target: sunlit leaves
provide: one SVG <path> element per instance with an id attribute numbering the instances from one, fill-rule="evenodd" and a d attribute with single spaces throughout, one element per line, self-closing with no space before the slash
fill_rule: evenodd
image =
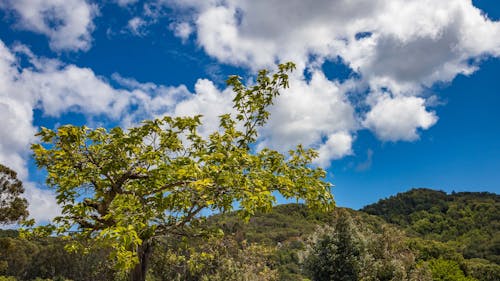
<path id="1" fill-rule="evenodd" d="M 55 220 L 59 234 L 84 236 L 108 241 L 116 251 L 113 255 L 119 267 L 128 268 L 138 262 L 136 253 L 144 241 L 149 241 L 159 236 L 182 233 L 187 228 L 193 228 L 193 221 L 203 209 L 230 211 L 237 202 L 242 215 L 246 219 L 257 211 L 268 211 L 276 201 L 275 195 L 277 191 L 287 198 L 304 199 L 311 207 L 326 208 L 334 206 L 329 184 L 323 181 L 324 170 L 309 165 L 318 153 L 300 147 L 286 155 L 267 149 L 254 151 L 258 137 L 258 130 L 269 118 L 268 108 L 281 89 L 288 87 L 288 72 L 294 69 L 293 63 L 280 64 L 277 73 L 271 75 L 267 70 L 260 71 L 255 85 L 248 87 L 242 84 L 239 77 L 229 77 L 228 84 L 235 91 L 234 104 L 236 115 L 226 114 L 220 116 L 218 130 L 204 138 L 198 132 L 202 116 L 186 117 L 166 117 L 145 121 L 139 126 L 125 130 L 118 128 L 107 130 L 103 128 L 93 129 L 68 125 L 52 130 L 43 127 L 38 135 L 43 144 L 34 144 L 32 148 L 38 166 L 47 170 L 47 184 L 56 190 L 58 203 L 62 206 L 63 215 Z"/>

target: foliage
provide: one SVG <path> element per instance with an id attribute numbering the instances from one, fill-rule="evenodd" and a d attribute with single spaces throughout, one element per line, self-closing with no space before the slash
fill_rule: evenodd
<path id="1" fill-rule="evenodd" d="M 450 260 L 440 259 L 433 259 L 428 262 L 429 267 L 432 273 L 433 280 L 436 281 L 477 281 L 477 279 L 470 277 L 465 277 L 464 273 L 456 262 Z"/>
<path id="2" fill-rule="evenodd" d="M 311 235 L 308 244 L 309 249 L 303 252 L 305 270 L 313 280 L 362 280 L 366 281 L 397 280 L 419 281 L 430 280 L 430 272 L 425 268 L 418 268 L 414 253 L 410 250 L 405 234 L 399 230 L 395 228 L 361 213 L 341 209 L 334 212 L 335 222 L 333 227 L 328 225 L 322 227 Z"/>
<path id="3" fill-rule="evenodd" d="M 258 212 L 251 218 L 248 223 L 244 223 L 236 213 L 230 213 L 211 216 L 207 219 L 207 223 L 219 227 L 224 233 L 233 235 L 238 242 L 245 240 L 251 243 L 258 243 L 274 245 L 299 238 L 316 230 L 318 224 L 323 224 L 332 221 L 331 213 L 323 212 L 317 212 L 307 208 L 301 204 L 284 204 L 273 207 L 272 212 Z"/>
<path id="4" fill-rule="evenodd" d="M 170 245 L 156 252 L 153 256 L 153 263 L 151 275 L 156 277 L 160 280 L 182 280 L 191 281 L 198 280 L 209 281 L 230 280 L 239 281 L 266 280 L 268 281 L 277 280 L 278 274 L 277 270 L 270 268 L 274 265 L 272 260 L 275 247 L 267 246 L 256 244 L 239 243 L 230 236 L 220 235 L 216 235 L 208 238 L 192 239 L 183 242 L 178 245 Z"/>
<path id="5" fill-rule="evenodd" d="M 457 245 L 452 241 L 446 243 L 444 242 L 434 240 L 424 239 L 417 237 L 412 237 L 409 241 L 409 245 L 411 249 L 417 253 L 417 260 L 426 260 L 442 258 L 456 261 L 463 260 L 463 257 L 458 248 L 457 250 Z"/>
<path id="6" fill-rule="evenodd" d="M 37 134 L 43 143 L 32 146 L 37 165 L 47 170 L 47 184 L 55 189 L 58 203 L 62 206 L 62 215 L 54 219 L 55 225 L 37 229 L 41 232 L 54 233 L 67 237 L 90 238 L 100 244 L 111 246 L 113 259 L 117 267 L 124 270 L 135 268 L 133 272 L 139 281 L 144 279 L 148 260 L 154 245 L 159 241 L 159 237 L 182 237 L 197 229 L 196 217 L 205 209 L 227 212 L 232 210 L 234 203 L 238 203 L 240 215 L 246 219 L 258 211 L 269 211 L 276 200 L 274 192 L 279 192 L 286 198 L 304 199 L 309 206 L 326 209 L 334 204 L 329 183 L 323 182 L 324 170 L 309 165 L 317 155 L 316 151 L 303 149 L 300 145 L 287 156 L 269 149 L 253 150 L 258 137 L 258 128 L 264 125 L 270 115 L 267 109 L 282 88 L 288 87 L 288 72 L 295 68 L 292 63 L 280 64 L 278 72 L 272 75 L 264 70 L 259 72 L 256 86 L 247 87 L 242 84 L 239 77 L 233 76 L 227 81 L 236 94 L 233 100 L 236 115 L 225 114 L 220 117 L 218 130 L 205 138 L 198 133 L 202 116 L 186 117 L 175 117 L 166 116 L 160 119 L 145 121 L 139 126 L 125 131 L 117 127 L 108 131 L 104 128 L 92 129 L 68 125 L 60 127 L 57 131 L 44 128 Z"/>
<path id="7" fill-rule="evenodd" d="M 21 181 L 17 178 L 17 173 L 4 165 L 0 164 L 0 224 L 8 224 L 17 222 L 20 220 L 25 219 L 28 215 L 27 206 L 28 204 L 26 199 L 20 197 L 24 191 L 23 185 Z"/>
<path id="8" fill-rule="evenodd" d="M 500 280 L 500 265 L 491 262 L 487 260 L 481 259 L 469 259 L 464 261 L 465 268 L 469 275 L 479 280 L 484 281 L 495 281 Z"/>
<path id="9" fill-rule="evenodd" d="M 500 225 L 500 196 L 492 193 L 473 193 L 467 192 L 447 194 L 441 191 L 426 189 L 415 189 L 396 195 L 365 207 L 361 211 L 382 217 L 387 221 L 404 227 L 409 233 L 430 240 L 442 241 L 447 247 L 457 249 L 466 258 L 482 258 L 498 264 L 500 260 L 500 237 L 499 233 Z"/>
<path id="10" fill-rule="evenodd" d="M 19 280 L 32 280 L 37 278 L 52 279 L 56 279 L 62 276 L 66 279 L 86 281 L 101 280 L 111 280 L 115 279 L 116 272 L 112 269 L 106 259 L 109 253 L 109 249 L 96 249 L 84 255 L 72 253 L 68 253 L 64 248 L 67 242 L 54 237 L 33 240 L 29 241 L 19 238 L 17 234 L 13 235 L 15 232 L 7 230 L 0 230 L 0 274 L 16 277 Z"/>
<path id="11" fill-rule="evenodd" d="M 352 224 L 346 214 L 342 212 L 335 225 L 333 233 L 323 233 L 314 243 L 312 248 L 304 262 L 304 267 L 307 275 L 311 277 L 313 281 L 327 281 L 331 280 L 348 281 L 355 281 L 359 280 L 361 250 L 360 249 L 359 240 L 352 228 Z"/>

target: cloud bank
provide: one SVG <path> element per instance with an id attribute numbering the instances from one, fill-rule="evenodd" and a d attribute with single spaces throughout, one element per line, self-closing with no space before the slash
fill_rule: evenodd
<path id="1" fill-rule="evenodd" d="M 336 150 L 343 153 L 333 153 L 326 147 L 333 147 L 331 135 L 350 134 L 352 140 L 359 129 L 370 129 L 381 141 L 413 141 L 419 139 L 419 132 L 436 124 L 438 118 L 427 99 L 435 99 L 430 89 L 434 84 L 451 82 L 457 75 L 469 75 L 478 69 L 480 61 L 488 57 L 500 57 L 500 23 L 489 19 L 468 0 L 433 1 L 429 0 L 323 0 L 311 2 L 295 0 L 285 2 L 276 0 L 260 1 L 231 0 L 225 1 L 189 1 L 171 0 L 162 2 L 180 13 L 181 23 L 194 29 L 196 43 L 204 49 L 206 53 L 224 63 L 255 69 L 272 66 L 276 61 L 296 61 L 300 73 L 306 72 L 313 73 L 310 80 L 304 75 L 294 76 L 292 89 L 279 99 L 273 111 L 272 119 L 265 131 L 266 143 L 286 146 L 295 140 L 319 148 L 322 159 L 335 159 L 353 153 L 345 140 L 339 141 Z M 321 66 L 327 61 L 343 61 L 357 75 L 344 82 L 326 79 Z M 330 161 L 321 161 L 324 166 Z M 184 41 L 186 36 L 178 34 Z"/>

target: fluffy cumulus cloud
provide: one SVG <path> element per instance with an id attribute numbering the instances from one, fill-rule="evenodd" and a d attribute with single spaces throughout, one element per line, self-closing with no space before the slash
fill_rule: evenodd
<path id="1" fill-rule="evenodd" d="M 286 151 L 293 148 L 296 144 L 300 143 L 308 147 L 325 147 L 319 151 L 324 167 L 328 160 L 340 158 L 350 153 L 350 144 L 353 137 L 349 137 L 349 148 L 344 147 L 347 139 L 343 139 L 338 148 L 332 148 L 332 141 L 340 140 L 339 135 L 347 136 L 358 126 L 355 115 L 355 110 L 347 98 L 346 93 L 352 88 L 348 83 L 344 84 L 328 80 L 322 72 L 316 70 L 311 76 L 310 82 L 303 80 L 299 74 L 291 75 L 290 80 L 291 88 L 282 93 L 271 108 L 271 117 L 268 124 L 262 129 L 262 139 L 260 146 L 268 146 L 282 151 Z M 331 148 L 326 148 L 325 140 Z"/>
<path id="2" fill-rule="evenodd" d="M 348 155 L 352 154 L 352 145 L 353 139 L 352 135 L 346 132 L 337 132 L 328 136 L 328 138 L 318 149 L 319 157 L 315 160 L 315 164 L 320 166 L 326 168 L 331 164 L 332 159 L 338 159 Z"/>
<path id="3" fill-rule="evenodd" d="M 374 84 L 392 82 L 404 89 L 408 86 L 414 86 L 452 79 L 457 73 L 466 73 L 472 70 L 467 63 L 468 59 L 488 54 L 499 55 L 500 49 L 497 37 L 500 33 L 499 23 L 490 21 L 468 0 L 435 1 L 427 0 L 377 0 L 373 1 L 361 0 L 315 1 L 314 5 L 300 0 L 289 1 L 285 4 L 278 0 L 258 1 L 231 0 L 222 2 L 218 1 L 174 1 L 177 7 L 194 8 L 199 12 L 191 17 L 191 21 L 196 27 L 198 43 L 211 55 L 224 62 L 259 67 L 272 65 L 275 60 L 293 60 L 305 67 L 312 54 L 324 58 L 340 56 L 351 66 Z"/>
<path id="4" fill-rule="evenodd" d="M 229 88 L 222 91 L 218 90 L 211 81 L 204 79 L 199 79 L 195 85 L 195 94 L 191 96 L 187 99 L 183 100 L 176 105 L 172 115 L 179 116 L 191 116 L 199 114 L 203 115 L 203 125 L 200 129 L 200 134 L 207 136 L 218 129 L 219 117 L 220 115 L 233 112 L 232 105 L 232 92 Z"/>
<path id="5" fill-rule="evenodd" d="M 53 192 L 49 190 L 37 187 L 35 183 L 25 181 L 23 185 L 25 187 L 25 191 L 24 195 L 29 202 L 28 209 L 30 217 L 34 218 L 37 223 L 43 223 L 48 221 L 57 216 L 61 214 L 61 209 L 57 202 Z"/>
<path id="6" fill-rule="evenodd" d="M 379 138 L 392 141 L 401 140 L 411 141 L 418 138 L 417 128 L 427 129 L 436 123 L 438 118 L 434 112 L 425 110 L 425 99 L 411 96 L 407 97 L 397 97 L 393 98 L 383 95 L 376 100 L 371 110 L 367 115 L 363 123 L 366 127 L 373 130 Z"/>
<path id="7" fill-rule="evenodd" d="M 199 79 L 195 84 L 193 93 L 190 92 L 185 85 L 171 86 L 158 85 L 153 83 L 142 83 L 130 78 L 126 78 L 122 77 L 118 74 L 114 74 L 113 79 L 121 86 L 130 105 L 127 110 L 121 110 L 121 115 L 119 118 L 124 127 L 132 126 L 147 118 L 155 118 L 163 116 L 166 114 L 174 116 L 187 116 L 202 115 L 203 124 L 200 128 L 199 133 L 206 136 L 218 128 L 219 115 L 232 112 L 232 91 L 229 89 L 220 90 L 214 85 L 212 81 L 205 79 Z M 135 108 L 130 111 L 130 107 Z"/>
<path id="8" fill-rule="evenodd" d="M 17 60 L 14 54 L 0 41 L 0 117 L 2 121 L 0 124 L 0 163 L 4 164 L 17 171 L 20 179 L 26 181 L 28 174 L 26 163 L 30 143 L 34 141 L 34 134 L 36 130 L 32 124 L 33 118 L 33 107 L 35 103 L 35 99 L 30 95 L 20 90 L 18 81 L 22 79 L 22 75 L 19 71 L 17 65 Z M 33 183 L 25 182 L 26 196 L 30 202 L 30 212 L 36 219 L 41 220 L 49 219 L 52 211 L 58 209 L 54 199 L 51 193 L 43 190 L 37 189 Z M 43 208 L 44 210 L 40 212 L 35 208 Z"/>
<path id="9" fill-rule="evenodd" d="M 481 59 L 489 56 L 500 57 L 500 23 L 490 20 L 468 0 L 433 1 L 429 0 L 361 0 L 316 1 L 312 4 L 306 1 L 294 0 L 285 2 L 276 0 L 262 1 L 231 0 L 225 1 L 182 1 L 171 0 L 163 2 L 186 13 L 182 15 L 186 25 L 194 27 L 197 42 L 207 53 L 222 62 L 256 69 L 273 65 L 275 61 L 293 61 L 297 63 L 299 71 L 321 72 L 322 62 L 339 58 L 359 76 L 346 82 L 367 86 L 360 90 L 369 94 L 353 103 L 346 101 L 345 95 L 350 95 L 349 91 L 338 90 L 336 94 L 325 95 L 328 90 L 314 86 L 317 81 L 306 82 L 306 78 L 302 77 L 292 83 L 293 91 L 301 91 L 300 98 L 287 97 L 280 100 L 270 126 L 274 132 L 268 134 L 269 143 L 289 143 L 285 140 L 295 140 L 327 146 L 330 135 L 339 132 L 354 132 L 362 126 L 374 132 L 383 141 L 414 140 L 418 138 L 418 131 L 427 129 L 436 123 L 437 117 L 426 101 L 425 90 L 438 82 L 448 82 L 458 75 L 469 75 L 477 69 Z M 368 108 L 355 114 L 358 125 L 353 124 L 352 108 Z M 337 83 L 338 89 L 347 88 Z M 307 125 L 306 119 L 315 122 Z M 374 94 L 384 91 L 384 95 Z M 346 142 L 339 142 L 340 147 Z"/>
<path id="10" fill-rule="evenodd" d="M 91 4 L 85 0 L 0 0 L 0 7 L 12 13 L 15 20 L 15 26 L 48 36 L 50 40 L 50 47 L 54 50 L 58 51 L 65 50 L 87 50 L 90 48 L 92 39 L 91 34 L 94 28 L 93 19 L 98 12 L 97 5 Z"/>
<path id="11" fill-rule="evenodd" d="M 33 100 L 30 96 L 20 91 L 17 86 L 17 82 L 20 78 L 20 74 L 17 69 L 16 56 L 0 41 L 0 117 L 2 121 L 0 124 L 1 139 L 0 146 L 0 162 L 5 164 L 17 171 L 22 178 L 26 178 L 27 174 L 24 158 L 30 142 L 34 139 L 33 135 L 36 129 L 32 126 L 33 116 L 32 118 Z"/>

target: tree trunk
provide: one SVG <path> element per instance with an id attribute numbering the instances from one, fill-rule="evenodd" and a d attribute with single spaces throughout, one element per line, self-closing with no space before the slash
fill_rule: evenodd
<path id="1" fill-rule="evenodd" d="M 139 263 L 138 263 L 132 271 L 130 276 L 131 281 L 145 281 L 149 263 L 149 259 L 152 252 L 152 246 L 150 241 L 143 241 L 143 244 L 139 247 L 138 252 Z"/>

